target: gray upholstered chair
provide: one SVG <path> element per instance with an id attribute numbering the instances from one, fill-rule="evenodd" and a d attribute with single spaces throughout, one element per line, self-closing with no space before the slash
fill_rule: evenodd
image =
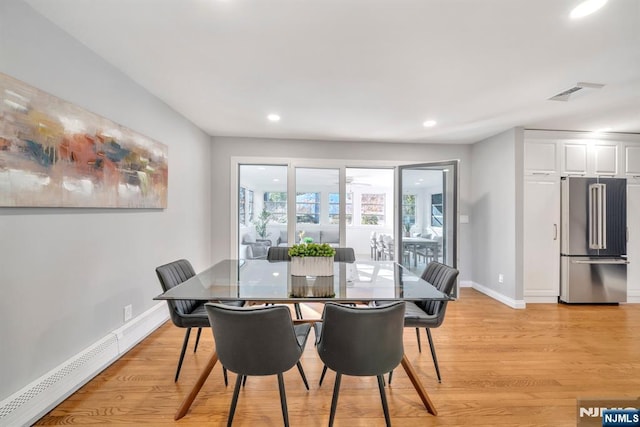
<path id="1" fill-rule="evenodd" d="M 283 417 L 285 426 L 289 426 L 283 373 L 296 365 L 308 390 L 308 385 L 300 361 L 310 329 L 310 324 L 293 325 L 289 309 L 283 306 L 260 306 L 244 308 L 236 308 L 208 302 L 205 306 L 210 320 L 219 360 L 229 370 L 238 374 L 236 381 L 228 418 L 228 426 L 231 426 L 237 403 L 240 386 L 246 376 L 254 375 L 258 376 L 277 375 L 278 379 Z"/>
<path id="2" fill-rule="evenodd" d="M 334 248 L 336 252 L 334 256 L 334 262 L 347 262 L 352 263 L 356 261 L 355 253 L 353 248 L 339 247 L 338 248 Z"/>
<path id="3" fill-rule="evenodd" d="M 285 246 L 283 247 L 272 246 L 268 248 L 267 256 L 267 260 L 272 262 L 285 261 L 291 261 L 291 257 L 289 256 L 288 252 L 290 248 Z"/>
<path id="4" fill-rule="evenodd" d="M 208 317 L 204 307 L 205 301 L 185 300 L 167 300 L 171 319 L 175 326 L 186 329 L 182 347 L 176 371 L 174 381 L 178 380 L 190 335 L 191 328 L 198 328 L 194 352 L 197 350 L 202 328 L 210 326 Z M 156 268 L 156 273 L 164 292 L 165 292 L 194 276 L 195 272 L 189 261 L 185 259 L 180 259 Z M 234 301 L 225 304 L 236 306 L 240 306 L 244 305 L 244 301 Z M 224 370 L 225 384 L 227 383 L 226 369 Z"/>
<path id="5" fill-rule="evenodd" d="M 430 330 L 441 326 L 444 320 L 448 301 L 421 301 L 415 303 L 411 302 L 407 302 L 405 317 L 404 319 L 405 327 L 415 327 L 419 351 L 421 352 L 421 346 L 419 328 L 424 327 L 426 331 L 437 376 L 438 382 L 442 382 L 434 344 Z M 452 267 L 434 261 L 428 264 L 421 277 L 445 294 L 450 296 L 454 288 L 459 271 Z"/>
<path id="6" fill-rule="evenodd" d="M 402 339 L 404 322 L 405 302 L 396 302 L 384 306 L 359 308 L 330 303 L 326 303 L 323 315 L 323 325 L 321 334 L 317 343 L 317 350 L 321 359 L 327 367 L 336 372 L 335 382 L 329 421 L 329 426 L 333 425 L 342 375 L 363 376 L 376 376 L 387 426 L 391 425 L 384 387 L 383 374 L 391 371 L 401 362 L 404 352 Z"/>

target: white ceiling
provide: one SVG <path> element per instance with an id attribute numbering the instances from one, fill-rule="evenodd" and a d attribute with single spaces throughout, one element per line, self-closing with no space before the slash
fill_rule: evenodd
<path id="1" fill-rule="evenodd" d="M 31 6 L 211 135 L 370 141 L 471 143 L 515 126 L 543 129 L 594 131 L 608 126 L 614 132 L 640 133 L 640 0 L 610 0 L 602 10 L 577 22 L 567 18 L 578 0 L 119 0 L 26 0 Z M 567 102 L 546 100 L 580 82 L 605 84 L 603 89 L 586 91 Z M 277 123 L 267 122 L 266 115 L 276 111 L 283 119 Z M 438 125 L 428 130 L 421 125 L 426 119 L 437 119 Z"/>

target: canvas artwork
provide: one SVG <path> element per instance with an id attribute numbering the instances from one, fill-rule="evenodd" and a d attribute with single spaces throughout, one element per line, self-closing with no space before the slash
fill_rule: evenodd
<path id="1" fill-rule="evenodd" d="M 0 207 L 90 207 L 113 208 L 167 208 L 168 167 L 167 146 L 8 76 L 0 73 Z"/>

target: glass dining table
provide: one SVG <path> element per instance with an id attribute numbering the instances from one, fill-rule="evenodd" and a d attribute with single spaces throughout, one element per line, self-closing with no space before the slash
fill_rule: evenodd
<path id="1" fill-rule="evenodd" d="M 221 301 L 244 300 L 254 303 L 296 303 L 309 302 L 368 303 L 374 301 L 398 301 L 449 300 L 450 298 L 398 263 L 391 261 L 357 261 L 353 263 L 334 262 L 334 276 L 318 277 L 291 276 L 289 262 L 272 262 L 265 260 L 229 260 L 222 261 L 153 299 L 158 300 L 187 300 Z M 176 420 L 182 418 L 187 412 L 217 361 L 217 354 L 214 350 L 207 364 L 189 393 L 180 406 L 175 416 Z M 425 407 L 430 413 L 437 415 L 436 410 L 413 367 L 405 355 L 401 363 Z M 315 322 L 321 319 L 303 319 L 294 322 Z"/>

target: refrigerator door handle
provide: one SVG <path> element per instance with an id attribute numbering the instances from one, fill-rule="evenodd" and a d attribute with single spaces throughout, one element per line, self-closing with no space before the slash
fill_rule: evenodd
<path id="1" fill-rule="evenodd" d="M 571 263 L 576 264 L 629 264 L 629 261 L 620 259 L 622 260 L 572 260 Z"/>
<path id="2" fill-rule="evenodd" d="M 589 229 L 589 249 L 606 249 L 606 223 L 604 219 L 606 218 L 606 188 L 604 184 L 597 183 L 589 185 L 589 195 L 588 199 L 589 205 L 589 217 L 588 221 Z"/>
<path id="3" fill-rule="evenodd" d="M 557 224 L 553 224 L 554 226 L 554 237 L 553 239 L 554 241 L 557 240 L 558 236 L 558 229 Z"/>

